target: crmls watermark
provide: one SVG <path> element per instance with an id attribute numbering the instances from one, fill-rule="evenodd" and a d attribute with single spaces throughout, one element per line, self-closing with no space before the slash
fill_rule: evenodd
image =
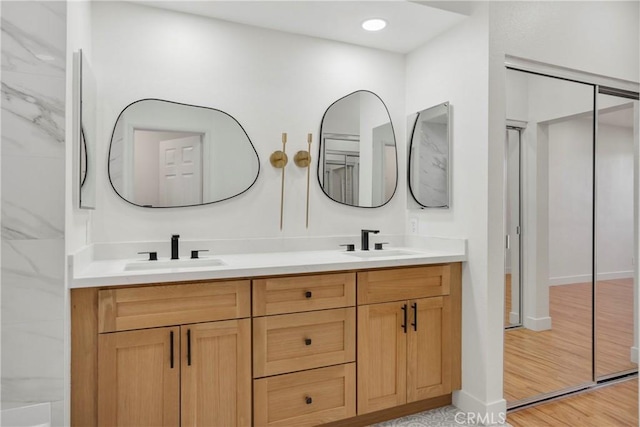
<path id="1" fill-rule="evenodd" d="M 455 422 L 460 425 L 476 426 L 479 425 L 501 425 L 506 423 L 506 413 L 501 413 L 497 414 L 493 413 L 485 413 L 485 414 L 469 412 L 459 412 L 455 414 Z"/>

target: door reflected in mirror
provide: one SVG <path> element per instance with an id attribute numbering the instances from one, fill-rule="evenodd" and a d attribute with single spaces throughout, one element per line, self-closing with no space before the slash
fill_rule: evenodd
<path id="1" fill-rule="evenodd" d="M 233 117 L 219 110 L 154 99 L 135 101 L 121 112 L 114 128 L 109 155 L 109 175 L 113 187 L 120 196 L 132 204 L 144 207 L 175 207 L 201 205 L 221 201 L 239 195 L 251 187 L 256 180 L 259 172 L 259 161 L 255 149 L 241 125 Z"/>
<path id="2" fill-rule="evenodd" d="M 334 201 L 351 206 L 362 207 L 378 207 L 387 203 L 395 192 L 397 184 L 397 160 L 395 136 L 388 110 L 380 98 L 370 91 L 357 91 L 334 102 L 326 111 L 321 124 L 321 139 L 318 172 L 319 183 L 325 194 Z"/>

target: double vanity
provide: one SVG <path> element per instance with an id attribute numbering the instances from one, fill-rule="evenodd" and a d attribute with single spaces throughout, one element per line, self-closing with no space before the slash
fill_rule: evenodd
<path id="1" fill-rule="evenodd" d="M 119 259 L 92 260 L 73 272 L 72 317 L 71 424 L 75 426 L 101 425 L 263 426 L 364 425 L 450 404 L 452 390 L 460 389 L 461 263 L 466 257 L 463 243 L 459 249 L 404 247 L 364 251 L 319 250 L 211 256 L 194 259 L 139 261 Z"/>

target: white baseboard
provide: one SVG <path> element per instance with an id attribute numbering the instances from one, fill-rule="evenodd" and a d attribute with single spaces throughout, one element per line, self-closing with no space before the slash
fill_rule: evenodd
<path id="1" fill-rule="evenodd" d="M 540 318 L 526 317 L 524 321 L 524 327 L 531 330 L 535 331 L 539 331 L 550 330 L 552 327 L 552 321 L 551 317 L 544 317 Z"/>
<path id="2" fill-rule="evenodd" d="M 510 324 L 517 324 L 521 322 L 520 316 L 519 313 L 514 312 L 510 312 L 509 314 L 509 318 Z"/>
<path id="3" fill-rule="evenodd" d="M 630 361 L 634 363 L 638 363 L 639 357 L 638 359 L 639 352 L 639 348 L 634 346 L 630 348 Z"/>
<path id="4" fill-rule="evenodd" d="M 506 400 L 504 399 L 489 403 L 485 403 L 463 390 L 454 391 L 452 397 L 452 404 L 457 407 L 460 411 L 475 417 L 476 420 L 485 421 L 479 425 L 503 425 L 506 421 Z"/>
<path id="5" fill-rule="evenodd" d="M 565 276 L 555 277 L 550 277 L 549 282 L 550 286 L 564 285 L 569 284 L 581 283 L 590 282 L 592 276 L 589 274 L 582 275 Z M 601 281 L 621 279 L 633 278 L 634 272 L 632 271 L 620 271 L 616 272 L 599 273 L 597 276 L 597 280 Z"/>

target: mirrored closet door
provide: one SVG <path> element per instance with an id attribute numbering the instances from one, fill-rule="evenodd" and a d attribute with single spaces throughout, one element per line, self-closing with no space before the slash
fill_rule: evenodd
<path id="1" fill-rule="evenodd" d="M 507 132 L 505 154 L 505 289 L 505 294 L 504 395 L 510 408 L 594 386 L 599 382 L 637 372 L 638 349 L 637 300 L 638 291 L 635 242 L 638 235 L 637 188 L 639 163 L 638 94 L 560 78 L 512 69 L 507 69 Z M 519 299 L 515 299 L 514 270 L 520 279 Z M 512 160 L 516 139 L 519 147 L 518 161 Z M 519 229 L 514 229 L 515 210 L 519 209 Z M 513 235 L 517 235 L 518 244 L 515 248 Z M 514 173 L 515 165 L 519 165 L 519 174 Z"/>
<path id="2" fill-rule="evenodd" d="M 508 161 L 512 148 L 508 144 L 505 180 L 507 227 L 513 228 L 514 189 L 520 189 L 521 211 L 521 230 L 511 229 L 506 237 L 508 261 L 505 277 L 513 281 L 514 257 L 522 260 L 519 270 L 522 284 L 521 299 L 521 327 L 505 329 L 504 392 L 509 406 L 585 387 L 593 383 L 592 297 L 593 247 L 593 208 L 594 112 L 595 86 L 519 71 L 507 70 L 507 122 L 521 122 L 520 132 L 508 131 L 509 140 L 520 136 L 519 160 L 521 183 L 517 183 L 513 171 L 516 161 Z M 514 234 L 522 240 L 520 257 L 514 256 Z"/>
<path id="3" fill-rule="evenodd" d="M 597 379 L 603 379 L 637 370 L 637 328 L 634 341 L 634 304 L 637 294 L 637 284 L 634 280 L 634 236 L 638 234 L 637 223 L 634 219 L 634 139 L 638 134 L 637 114 L 638 110 L 638 100 L 623 94 L 612 95 L 600 87 L 597 100 L 598 114 L 596 149 L 596 226 L 595 337 L 595 374 Z"/>

